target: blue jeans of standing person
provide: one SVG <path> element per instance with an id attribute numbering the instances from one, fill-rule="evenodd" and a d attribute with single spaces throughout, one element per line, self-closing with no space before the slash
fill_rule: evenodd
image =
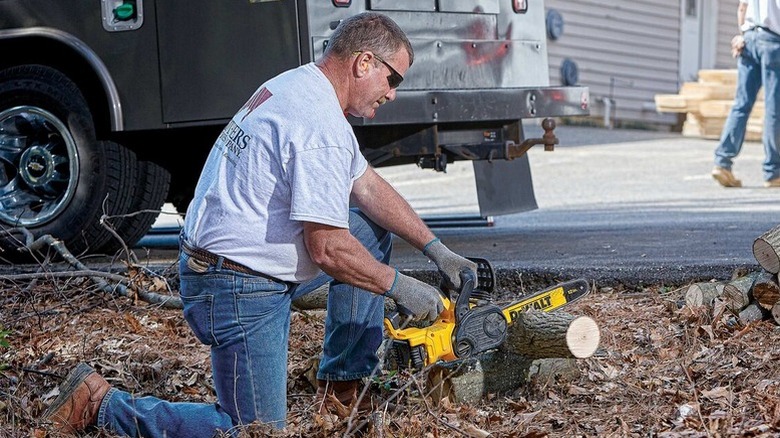
<path id="1" fill-rule="evenodd" d="M 719 146 L 715 152 L 715 165 L 730 170 L 734 159 L 740 152 L 745 136 L 747 122 L 760 88 L 764 85 L 765 107 L 763 138 L 765 157 L 763 165 L 763 177 L 766 181 L 780 177 L 780 151 L 777 146 L 780 135 L 780 122 L 779 118 L 780 102 L 780 36 L 761 29 L 746 31 L 744 36 L 745 46 L 738 60 L 738 82 L 734 104 L 725 123 Z"/>
<path id="2" fill-rule="evenodd" d="M 354 380 L 370 375 L 378 363 L 377 352 L 383 337 L 384 297 L 333 280 L 323 273 L 311 281 L 295 285 L 223 269 L 221 260 L 203 273 L 193 272 L 187 265 L 188 256 L 182 252 L 180 258 L 181 297 L 184 304 L 184 316 L 197 338 L 211 348 L 213 380 L 218 400 L 217 404 L 170 402 L 153 397 L 137 397 L 113 387 L 103 400 L 98 416 L 98 426 L 122 435 L 150 437 L 185 438 L 212 437 L 216 431 L 227 431 L 235 426 L 259 421 L 280 428 L 284 427 L 287 408 L 287 359 L 291 301 L 329 282 L 324 347 L 317 378 L 337 381 Z M 350 231 L 380 262 L 389 263 L 392 235 L 354 209 L 349 218 Z"/>

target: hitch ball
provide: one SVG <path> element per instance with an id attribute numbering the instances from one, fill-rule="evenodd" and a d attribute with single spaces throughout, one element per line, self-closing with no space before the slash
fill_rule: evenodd
<path id="1" fill-rule="evenodd" d="M 554 132 L 553 132 L 556 127 L 556 123 L 554 119 L 550 118 L 545 118 L 542 122 L 542 127 L 544 131 L 543 137 L 543 142 L 545 151 L 553 151 L 555 146 L 558 142 Z"/>

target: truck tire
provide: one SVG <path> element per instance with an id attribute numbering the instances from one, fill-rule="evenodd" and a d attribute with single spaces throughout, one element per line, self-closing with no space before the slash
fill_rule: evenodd
<path id="1" fill-rule="evenodd" d="M 115 189 L 106 191 L 102 203 L 99 217 L 106 215 L 103 222 L 103 227 L 108 227 L 105 234 L 96 238 L 91 247 L 96 248 L 98 253 L 113 253 L 123 245 L 120 239 L 124 240 L 123 230 L 126 222 L 131 219 L 125 215 L 132 212 L 135 198 L 140 176 L 139 163 L 134 152 L 123 146 L 109 141 L 102 141 L 101 144 L 108 158 L 106 164 L 108 168 L 107 177 L 109 181 L 107 186 Z M 108 228 L 113 229 L 116 234 L 109 232 Z"/>
<path id="2" fill-rule="evenodd" d="M 111 233 L 99 224 L 104 199 L 121 199 L 128 185 L 112 174 L 124 158 L 115 155 L 120 145 L 96 141 L 94 122 L 86 100 L 74 82 L 57 70 L 42 65 L 26 65 L 0 70 L 0 228 L 24 227 L 36 237 L 48 234 L 63 241 L 73 254 L 93 251 L 106 242 Z M 6 234 L 0 241 L 1 257 L 16 260 L 25 253 L 15 250 L 23 245 L 17 233 L 10 237 Z"/>
<path id="3" fill-rule="evenodd" d="M 125 218 L 118 224 L 116 231 L 128 247 L 132 247 L 147 233 L 154 223 L 165 201 L 171 181 L 171 175 L 167 170 L 153 162 L 145 161 L 138 161 L 138 175 L 136 191 L 128 211 L 131 215 Z M 116 252 L 122 246 L 115 240 L 110 240 L 100 251 L 110 254 Z"/>

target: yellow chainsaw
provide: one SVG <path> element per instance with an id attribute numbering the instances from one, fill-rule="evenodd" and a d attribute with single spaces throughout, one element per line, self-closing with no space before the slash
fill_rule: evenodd
<path id="1" fill-rule="evenodd" d="M 477 264 L 476 277 L 472 271 L 465 271 L 460 274 L 461 286 L 459 291 L 451 291 L 442 286 L 442 298 L 445 308 L 434 323 L 426 327 L 402 327 L 401 315 L 397 312 L 386 314 L 384 325 L 391 340 L 389 348 L 390 362 L 400 368 L 421 369 L 438 361 L 448 361 L 467 358 L 498 347 L 506 338 L 508 326 L 516 319 L 519 313 L 531 308 L 547 312 L 558 309 L 587 295 L 590 290 L 587 280 L 579 279 L 565 282 L 533 294 L 501 307 L 492 302 L 496 276 L 490 262 L 480 258 L 468 258 Z"/>

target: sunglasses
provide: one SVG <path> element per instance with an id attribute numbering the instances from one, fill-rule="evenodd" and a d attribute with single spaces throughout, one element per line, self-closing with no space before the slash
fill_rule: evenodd
<path id="1" fill-rule="evenodd" d="M 402 83 L 404 79 L 402 75 L 397 71 L 387 62 L 378 55 L 372 52 L 375 58 L 383 64 L 389 69 L 390 73 L 387 77 L 388 84 L 391 89 L 395 89 Z M 352 52 L 355 54 L 363 53 L 363 51 Z"/>

